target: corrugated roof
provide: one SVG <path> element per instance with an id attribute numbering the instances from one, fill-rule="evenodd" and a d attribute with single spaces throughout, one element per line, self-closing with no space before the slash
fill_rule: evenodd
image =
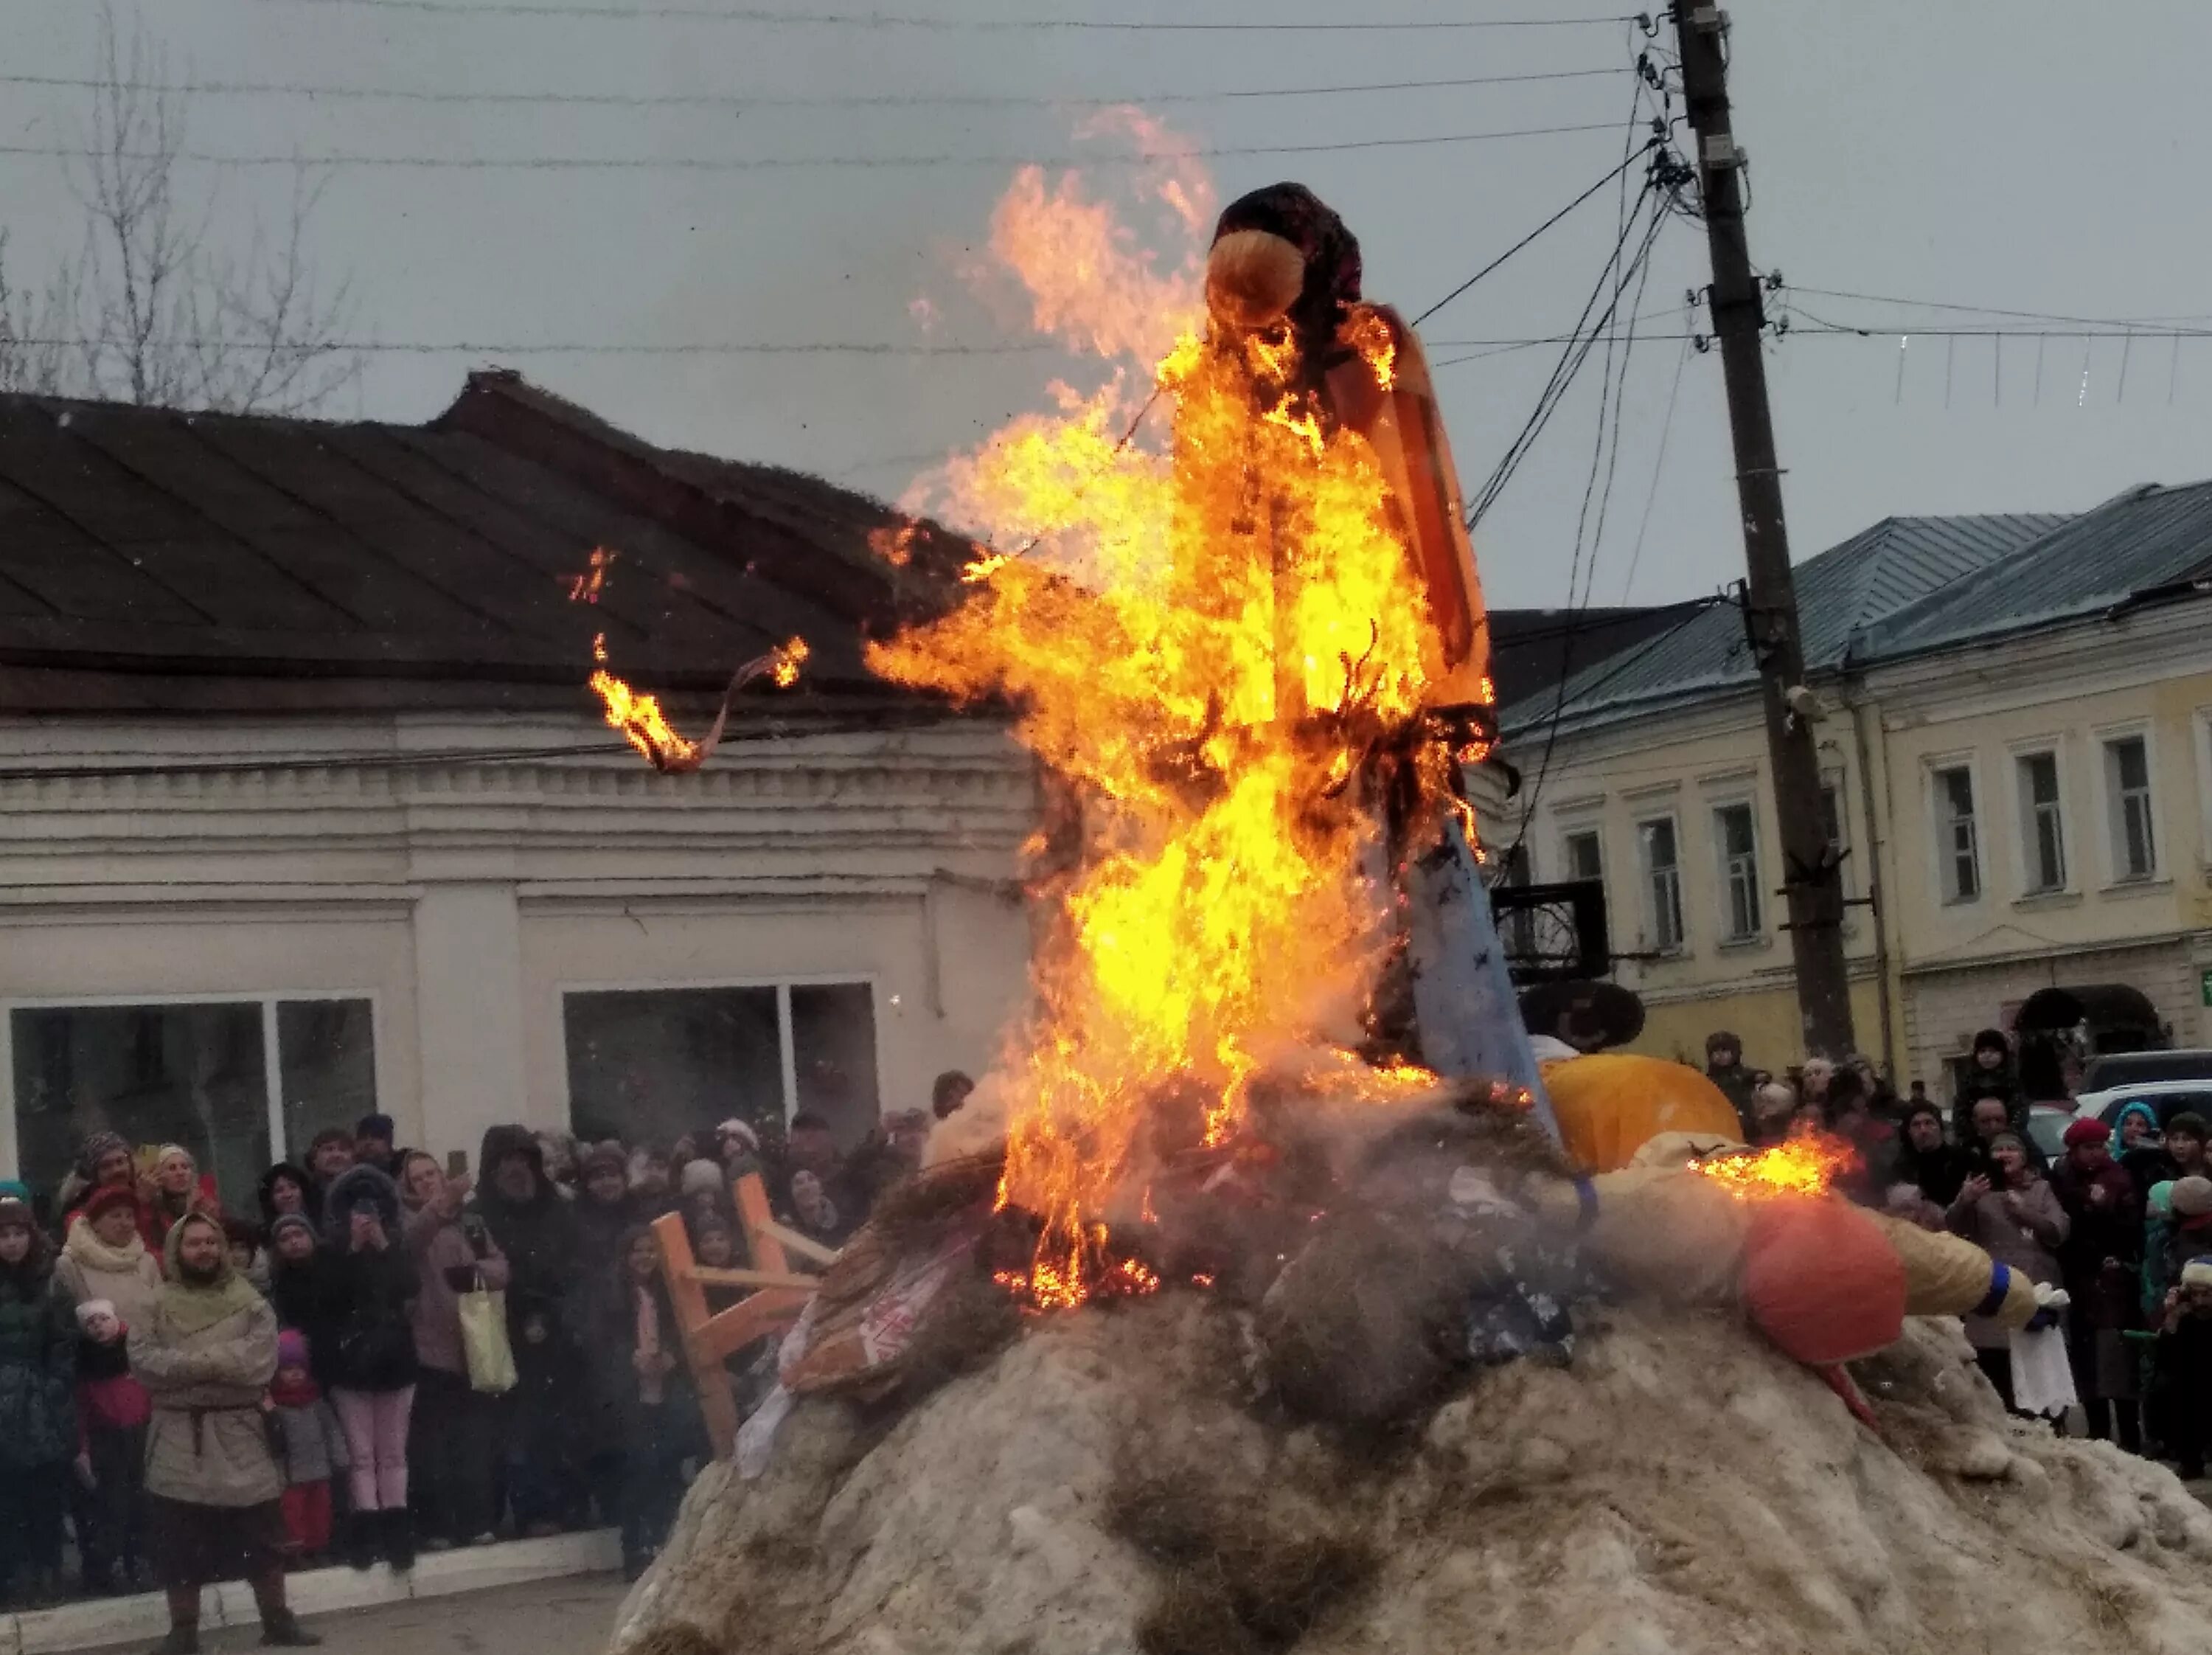
<path id="1" fill-rule="evenodd" d="M 2212 573 L 2212 481 L 2179 486 L 2142 485 L 2067 521 L 1994 566 L 1980 569 L 1910 606 L 1898 609 L 1869 630 L 1857 654 L 1868 659 L 1895 657 L 1951 644 L 1979 642 L 2103 611 L 2137 596 Z"/>
<path id="2" fill-rule="evenodd" d="M 951 549 L 923 534 L 909 568 L 896 570 L 870 552 L 869 534 L 905 521 L 878 503 L 793 473 L 655 448 L 508 374 L 477 374 L 447 414 L 426 427 L 228 416 L 17 396 L 0 399 L 0 704 L 14 709 L 544 704 L 580 692 L 595 633 L 605 632 L 615 669 L 658 688 L 717 689 L 737 663 L 796 633 L 808 640 L 810 691 L 884 697 L 860 662 L 863 636 L 941 580 Z M 597 604 L 571 603 L 568 587 L 599 545 L 619 554 Z"/>
<path id="3" fill-rule="evenodd" d="M 1986 514 L 1946 517 L 1891 517 L 1796 567 L 1795 580 L 1807 663 L 1814 671 L 1838 666 L 1855 634 L 1990 567 L 2069 520 L 2057 514 Z M 1646 640 L 1586 665 L 1571 678 L 1565 696 L 1543 692 L 1506 708 L 1502 724 L 1508 732 L 1550 721 L 1559 709 L 1570 719 L 1585 720 L 1656 708 L 1751 685 L 1756 678 L 1740 610 L 1730 603 L 1689 611 L 1683 619 Z"/>

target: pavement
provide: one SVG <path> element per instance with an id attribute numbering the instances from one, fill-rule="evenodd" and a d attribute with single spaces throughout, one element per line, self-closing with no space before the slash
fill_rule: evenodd
<path id="1" fill-rule="evenodd" d="M 290 1607 L 337 1644 L 351 1644 L 356 1626 L 401 1626 L 452 1628 L 452 1638 L 422 1643 L 412 1631 L 397 1631 L 410 1655 L 594 1655 L 604 1650 L 622 1594 L 617 1537 L 611 1530 L 422 1554 L 415 1569 L 402 1575 L 382 1565 L 364 1572 L 338 1567 L 295 1573 L 288 1580 Z M 77 1602 L 52 1609 L 0 1615 L 0 1655 L 59 1655 L 63 1652 L 150 1647 L 167 1627 L 166 1603 L 158 1592 Z M 258 1646 L 258 1619 L 250 1593 L 240 1581 L 209 1587 L 203 1595 L 203 1642 L 222 1650 Z M 508 1634 L 516 1607 L 525 1607 L 531 1635 Z M 568 1606 L 549 1622 L 544 1614 L 556 1603 Z M 373 1646 L 380 1655 L 392 1645 L 381 1638 Z"/>
<path id="2" fill-rule="evenodd" d="M 626 1588 L 618 1572 L 605 1572 L 432 1598 L 413 1599 L 307 1617 L 308 1627 L 324 1639 L 324 1655 L 603 1655 Z M 258 1648 L 258 1629 L 250 1625 L 203 1631 L 203 1646 L 210 1655 L 234 1655 Z M 151 1640 L 107 1647 L 141 1652 Z"/>

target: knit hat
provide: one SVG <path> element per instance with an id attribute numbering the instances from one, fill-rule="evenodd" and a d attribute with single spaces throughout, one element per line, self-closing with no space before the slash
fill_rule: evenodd
<path id="1" fill-rule="evenodd" d="M 2091 1118 L 2077 1118 L 2066 1128 L 2062 1141 L 2064 1147 L 2069 1149 L 2090 1144 L 2109 1144 L 2110 1130 L 2101 1120 Z"/>
<path id="2" fill-rule="evenodd" d="M 723 1170 L 710 1159 L 692 1160 L 684 1166 L 680 1181 L 680 1190 L 686 1196 L 720 1194 L 723 1183 Z"/>
<path id="3" fill-rule="evenodd" d="M 309 1365 L 309 1347 L 307 1335 L 297 1329 L 283 1329 L 277 1336 L 278 1368 L 307 1368 Z"/>
<path id="4" fill-rule="evenodd" d="M 278 1217 L 269 1226 L 268 1237 L 270 1245 L 273 1250 L 287 1230 L 296 1227 L 305 1232 L 313 1242 L 319 1239 L 317 1229 L 313 1220 L 300 1214 L 287 1214 Z"/>
<path id="5" fill-rule="evenodd" d="M 20 1179 L 0 1180 L 0 1198 L 17 1200 L 27 1203 L 32 1199 L 29 1187 Z"/>
<path id="6" fill-rule="evenodd" d="M 84 1217 L 90 1221 L 95 1221 L 107 1211 L 120 1208 L 131 1211 L 135 1218 L 139 1200 L 134 1190 L 118 1185 L 107 1185 L 94 1190 L 82 1209 Z"/>
<path id="7" fill-rule="evenodd" d="M 75 1314 L 80 1329 L 88 1328 L 91 1320 L 99 1316 L 117 1317 L 118 1313 L 113 1302 L 106 1299 L 95 1298 L 82 1301 L 76 1306 Z"/>
<path id="8" fill-rule="evenodd" d="M 2193 1175 L 2173 1182 L 2171 1196 L 2171 1204 L 2173 1214 L 2181 1218 L 2198 1217 L 2212 1212 L 2212 1179 L 2201 1175 Z"/>
<path id="9" fill-rule="evenodd" d="M 112 1131 L 101 1131 L 92 1134 L 84 1141 L 79 1153 L 78 1171 L 88 1183 L 94 1179 L 99 1163 L 118 1151 L 129 1154 L 131 1146 L 120 1134 Z"/>
<path id="10" fill-rule="evenodd" d="M 2018 1133 L 2004 1129 L 1991 1136 L 1987 1142 L 1987 1148 L 1992 1152 L 2002 1147 L 2008 1147 L 2025 1153 L 2027 1146 L 2023 1139 Z"/>
<path id="11" fill-rule="evenodd" d="M 739 1138 L 751 1153 L 757 1153 L 761 1147 L 757 1133 L 749 1123 L 733 1117 L 722 1122 L 716 1129 L 716 1136 L 718 1140 L 734 1136 Z"/>
<path id="12" fill-rule="evenodd" d="M 2151 1185 L 2146 1194 L 2147 1212 L 2151 1217 L 2164 1219 L 2170 1217 L 2172 1213 L 2171 1202 L 2174 1183 L 2173 1180 L 2163 1180 Z"/>
<path id="13" fill-rule="evenodd" d="M 356 1124 L 355 1135 L 358 1138 L 368 1138 L 389 1145 L 394 1141 L 396 1129 L 393 1118 L 388 1115 L 373 1112 L 363 1116 Z"/>
<path id="14" fill-rule="evenodd" d="M 1708 1057 L 1717 1050 L 1723 1049 L 1734 1050 L 1741 1054 L 1742 1048 L 1741 1043 L 1734 1033 L 1724 1031 L 1716 1031 L 1707 1035 L 1705 1044 Z"/>
<path id="15" fill-rule="evenodd" d="M 2184 1266 L 2179 1277 L 2179 1285 L 2185 1287 L 2212 1287 L 2212 1255 L 2200 1255 L 2191 1259 Z"/>
<path id="16" fill-rule="evenodd" d="M 628 1180 L 629 1169 L 627 1158 L 619 1142 L 610 1141 L 595 1145 L 583 1154 L 579 1167 L 580 1176 L 587 1181 L 596 1171 L 611 1171 Z"/>
<path id="17" fill-rule="evenodd" d="M 2009 1056 L 2010 1047 L 2008 1040 L 2001 1030 L 1988 1028 L 1978 1031 L 1973 1038 L 1972 1051 L 1994 1050 Z"/>
<path id="18" fill-rule="evenodd" d="M 0 1194 L 0 1227 L 20 1226 L 30 1228 L 35 1232 L 38 1227 L 34 1215 L 28 1203 L 23 1197 L 10 1194 Z"/>

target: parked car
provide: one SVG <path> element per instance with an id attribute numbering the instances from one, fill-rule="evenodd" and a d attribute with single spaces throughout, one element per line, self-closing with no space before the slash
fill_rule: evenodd
<path id="1" fill-rule="evenodd" d="M 2154 1082 L 2195 1082 L 2212 1090 L 2212 1049 L 2172 1049 L 2115 1053 L 2091 1058 L 2086 1068 L 2076 1094 L 2077 1101 L 2098 1094 Z"/>

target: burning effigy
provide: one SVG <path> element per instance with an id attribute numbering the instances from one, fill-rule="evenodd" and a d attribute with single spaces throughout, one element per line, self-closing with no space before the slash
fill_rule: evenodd
<path id="1" fill-rule="evenodd" d="M 978 535 L 960 600 L 870 651 L 873 671 L 958 703 L 1003 703 L 1050 781 L 1051 811 L 1025 851 L 1039 921 L 1030 1004 L 969 1106 L 940 1127 L 926 1169 L 880 1204 L 781 1339 L 769 1396 L 693 1489 L 668 1549 L 624 1609 L 620 1654 L 1373 1652 L 1480 1646 L 1504 1652 L 1916 1651 L 1975 1640 L 2003 1622 L 2054 1647 L 2199 1650 L 2212 1635 L 2212 1518 L 2159 1469 L 2008 1419 L 1947 1318 L 1973 1312 L 2023 1328 L 2061 1308 L 1970 1244 L 1852 1206 L 1832 1186 L 1850 1152 L 1817 1139 L 1757 1152 L 1646 1111 L 1600 1156 L 1559 1132 L 1525 1040 L 1483 991 L 1503 964 L 1439 951 L 1488 932 L 1480 885 L 1443 877 L 1478 854 L 1461 779 L 1492 739 L 1485 618 L 1455 476 L 1419 341 L 1395 312 L 1364 298 L 1357 240 L 1310 191 L 1276 185 L 1212 213 L 1202 178 L 1171 171 L 1156 199 L 1208 243 L 1167 271 L 1077 183 L 1029 172 L 1002 203 L 993 245 L 1023 278 L 1037 326 L 1146 362 L 947 463 L 937 512 Z M 1424 922 L 1437 903 L 1463 908 L 1455 928 Z"/>

